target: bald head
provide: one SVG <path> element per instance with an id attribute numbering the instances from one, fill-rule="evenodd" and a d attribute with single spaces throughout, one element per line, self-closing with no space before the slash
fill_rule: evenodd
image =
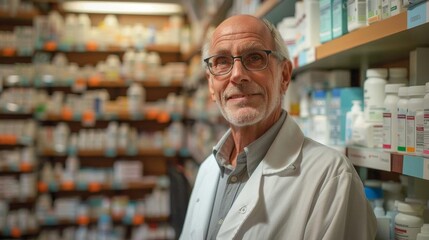
<path id="1" fill-rule="evenodd" d="M 289 54 L 282 38 L 275 26 L 265 19 L 261 19 L 251 15 L 235 15 L 228 18 L 221 23 L 207 40 L 203 47 L 203 60 L 213 54 L 209 51 L 223 41 L 242 39 L 252 39 L 250 38 L 261 40 L 267 44 L 266 49 L 272 49 L 279 52 L 284 58 L 289 59 Z"/>

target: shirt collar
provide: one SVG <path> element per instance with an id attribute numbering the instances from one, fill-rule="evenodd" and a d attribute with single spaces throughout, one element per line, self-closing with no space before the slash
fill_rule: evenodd
<path id="1" fill-rule="evenodd" d="M 260 137 L 250 144 L 244 148 L 244 152 L 240 154 L 245 154 L 247 161 L 247 169 L 249 176 L 250 176 L 262 160 L 268 151 L 270 147 L 281 128 L 287 116 L 286 110 L 283 110 L 281 115 L 277 122 L 272 126 Z M 232 168 L 229 162 L 229 158 L 232 151 L 234 147 L 234 143 L 231 132 L 231 129 L 228 130 L 222 137 L 214 147 L 212 152 L 221 170 L 222 175 L 224 173 L 225 167 Z"/>

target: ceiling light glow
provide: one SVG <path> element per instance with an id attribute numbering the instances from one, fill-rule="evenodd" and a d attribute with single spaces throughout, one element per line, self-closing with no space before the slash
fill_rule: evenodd
<path id="1" fill-rule="evenodd" d="M 179 14 L 183 12 L 181 7 L 179 4 L 169 3 L 160 3 L 138 2 L 122 2 L 100 1 L 67 1 L 62 4 L 63 9 L 68 12 L 91 13 L 121 14 L 133 14 L 156 15 L 164 15 Z"/>

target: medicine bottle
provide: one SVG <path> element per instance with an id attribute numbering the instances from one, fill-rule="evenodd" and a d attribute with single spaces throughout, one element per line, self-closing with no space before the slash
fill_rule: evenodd
<path id="1" fill-rule="evenodd" d="M 427 158 L 428 156 L 429 158 L 429 82 L 427 82 L 425 86 L 426 96 L 425 94 L 424 101 L 424 143 L 423 156 Z"/>
<path id="2" fill-rule="evenodd" d="M 420 204 L 408 203 L 402 202 L 398 202 L 398 213 L 395 218 L 395 239 L 408 240 L 416 240 L 417 235 L 420 231 L 423 224 L 423 216 L 422 218 L 423 210 L 423 206 Z"/>
<path id="3" fill-rule="evenodd" d="M 391 152 L 396 151 L 397 147 L 397 102 L 399 101 L 398 92 L 399 88 L 405 86 L 405 84 L 386 84 L 385 88 L 385 92 L 386 96 L 384 101 L 383 124 L 383 150 Z"/>
<path id="4" fill-rule="evenodd" d="M 384 107 L 385 91 L 384 93 L 386 83 L 387 73 L 387 69 L 381 68 L 374 69 L 367 69 L 366 73 L 367 77 L 364 83 L 364 111 L 365 121 L 368 122 L 383 123 L 383 113 Z"/>
<path id="5" fill-rule="evenodd" d="M 346 118 L 345 137 L 345 143 L 351 145 L 352 143 L 352 138 L 353 126 L 355 123 L 359 115 L 363 114 L 361 108 L 361 101 L 357 100 L 353 100 L 355 101 L 352 101 L 352 106 L 351 110 L 346 113 Z"/>
<path id="6" fill-rule="evenodd" d="M 406 121 L 407 113 L 408 91 L 408 87 L 400 87 L 398 91 L 399 101 L 398 99 L 397 108 L 397 142 L 398 146 L 397 147 L 397 151 L 405 153 L 406 151 Z"/>
<path id="7" fill-rule="evenodd" d="M 423 111 L 423 100 L 425 93 L 425 86 L 421 85 L 422 86 L 410 86 L 408 89 L 408 97 L 409 97 L 407 105 L 407 117 L 406 124 L 407 122 L 406 139 L 407 153 L 415 155 L 422 155 L 423 151 L 424 140 Z"/>
<path id="8" fill-rule="evenodd" d="M 407 73 L 407 69 L 405 68 L 389 68 L 389 76 L 388 83 L 391 84 L 402 83 L 406 85 L 408 84 Z"/>
<path id="9" fill-rule="evenodd" d="M 429 224 L 425 224 L 421 227 L 421 231 L 418 235 L 417 233 L 417 237 L 416 240 L 429 240 Z"/>

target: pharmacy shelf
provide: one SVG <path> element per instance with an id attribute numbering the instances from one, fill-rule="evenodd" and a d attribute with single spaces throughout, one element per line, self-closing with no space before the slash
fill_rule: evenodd
<path id="1" fill-rule="evenodd" d="M 262 2 L 262 3 L 254 15 L 257 17 L 261 18 L 265 18 L 274 24 L 278 24 L 283 18 L 293 16 L 295 12 L 295 0 L 267 0 Z"/>
<path id="2" fill-rule="evenodd" d="M 348 157 L 354 165 L 367 168 L 397 173 L 418 178 L 429 180 L 429 159 L 418 156 L 405 155 L 397 153 L 392 153 L 386 152 L 381 149 L 374 149 L 352 146 L 348 146 L 346 150 Z"/>
<path id="3" fill-rule="evenodd" d="M 9 56 L 5 56 L 0 54 L 0 64 L 5 64 L 10 65 L 20 63 L 26 63 L 28 64 L 32 62 L 32 57 L 30 56 L 15 56 L 17 55 Z"/>
<path id="4" fill-rule="evenodd" d="M 143 223 L 163 223 L 168 222 L 169 218 L 168 216 L 160 216 L 156 217 L 150 216 L 139 216 L 135 219 L 125 220 L 121 217 L 116 217 L 112 216 L 112 222 L 114 225 L 137 226 Z M 93 218 L 86 220 L 79 220 L 81 221 L 86 221 L 83 223 L 79 223 L 78 220 L 76 221 L 65 219 L 50 219 L 46 221 L 40 223 L 40 227 L 43 229 L 47 229 L 60 227 L 60 228 L 77 226 L 86 225 L 94 225 L 98 223 L 98 218 Z"/>
<path id="5" fill-rule="evenodd" d="M 30 26 L 33 24 L 33 20 L 36 15 L 39 14 L 35 11 L 25 12 L 18 12 L 14 14 L 10 12 L 7 12 L 0 10 L 0 23 L 6 23 L 11 26 L 19 25 L 26 26 L 24 25 Z"/>
<path id="6" fill-rule="evenodd" d="M 9 209 L 11 210 L 15 210 L 23 208 L 30 209 L 32 209 L 33 208 L 36 201 L 36 199 L 34 198 L 14 198 L 12 199 L 4 199 L 7 201 Z"/>
<path id="7" fill-rule="evenodd" d="M 98 158 L 112 158 L 116 159 L 120 158 L 139 157 L 145 158 L 146 157 L 158 157 L 162 158 L 175 156 L 179 156 L 178 152 L 174 150 L 174 154 L 169 154 L 166 152 L 172 152 L 164 149 L 139 149 L 136 153 L 132 155 L 128 154 L 126 150 L 118 150 L 115 155 L 111 155 L 101 150 L 81 150 L 77 152 L 77 157 Z M 66 157 L 67 154 L 56 153 L 54 150 L 46 149 L 41 152 L 39 156 L 44 157 Z"/>
<path id="8" fill-rule="evenodd" d="M 39 182 L 38 185 L 38 193 L 50 193 L 56 195 L 57 197 L 80 196 L 85 197 L 102 194 L 105 195 L 112 195 L 126 193 L 135 193 L 141 197 L 145 192 L 153 190 L 156 186 L 156 179 L 153 177 L 145 177 L 139 182 L 123 184 L 116 184 L 92 183 L 81 184 L 67 183 L 61 183 L 53 182 L 49 183 Z"/>
<path id="9" fill-rule="evenodd" d="M 37 230 L 32 230 L 25 232 L 24 232 L 17 228 L 13 229 L 8 229 L 0 231 L 0 239 L 9 239 L 7 240 L 14 239 L 20 239 L 18 240 L 27 239 L 36 239 L 39 234 L 39 231 Z"/>
<path id="10" fill-rule="evenodd" d="M 106 60 L 108 55 L 117 55 L 122 58 L 126 50 L 126 49 L 118 47 L 109 47 L 105 50 L 59 50 L 54 46 L 43 46 L 42 49 L 36 50 L 36 54 L 39 53 L 47 53 L 53 56 L 57 53 L 61 53 L 65 54 L 69 62 L 74 62 L 81 66 L 90 65 L 94 65 L 98 62 Z M 179 45 L 171 45 L 162 44 L 158 45 L 149 45 L 144 49 L 148 52 L 157 52 L 160 56 L 162 65 L 167 63 L 172 62 L 181 61 L 182 57 Z"/>
<path id="11" fill-rule="evenodd" d="M 348 157 L 355 166 L 365 167 L 368 168 L 386 171 L 391 172 L 391 162 L 390 153 L 382 151 L 381 149 L 372 149 L 360 147 L 350 146 L 346 148 L 346 153 Z"/>
<path id="12" fill-rule="evenodd" d="M 407 30 L 407 12 L 404 12 L 373 24 L 369 26 L 358 29 L 343 36 L 316 47 L 315 51 L 316 57 L 316 61 L 294 69 L 294 73 L 298 73 L 312 69 L 339 69 L 343 68 L 350 69 L 358 69 L 364 66 L 369 66 L 406 59 L 408 58 L 411 51 L 418 47 L 428 46 L 429 42 L 429 23 L 424 24 Z"/>
<path id="13" fill-rule="evenodd" d="M 17 167 L 0 167 L 0 176 L 16 176 L 21 174 L 34 173 L 34 167 L 32 166 L 27 166 L 23 168 Z"/>

